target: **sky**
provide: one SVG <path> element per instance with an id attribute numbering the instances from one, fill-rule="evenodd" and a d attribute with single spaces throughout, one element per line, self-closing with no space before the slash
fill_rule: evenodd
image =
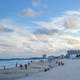
<path id="1" fill-rule="evenodd" d="M 51 55 L 55 55 L 66 54 L 66 51 L 69 49 L 80 49 L 80 36 L 79 38 L 80 32 L 80 0 L 0 0 L 0 58 L 6 58 L 21 57 L 25 57 L 40 56 L 44 54 Z"/>

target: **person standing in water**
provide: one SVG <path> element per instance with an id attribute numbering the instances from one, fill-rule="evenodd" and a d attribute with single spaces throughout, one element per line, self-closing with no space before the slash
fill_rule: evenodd
<path id="1" fill-rule="evenodd" d="M 16 62 L 16 67 L 18 67 L 18 64 Z"/>

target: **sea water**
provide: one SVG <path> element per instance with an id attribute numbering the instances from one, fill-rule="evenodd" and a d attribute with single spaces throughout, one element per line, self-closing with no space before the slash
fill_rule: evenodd
<path id="1" fill-rule="evenodd" d="M 6 68 L 11 68 L 16 67 L 16 64 L 20 65 L 19 64 L 25 65 L 24 64 L 32 63 L 30 62 L 33 61 L 39 61 L 41 59 L 34 60 L 36 59 L 31 59 L 33 60 L 1 60 L 0 63 L 0 69 L 3 69 L 5 65 Z"/>
<path id="2" fill-rule="evenodd" d="M 26 64 L 30 62 L 32 60 L 12 60 L 6 61 L 8 60 L 4 61 L 5 60 L 2 61 L 1 59 L 0 64 L 0 69 L 2 69 L 5 65 L 6 67 L 7 68 L 11 68 L 16 66 L 16 62 L 18 64 Z"/>

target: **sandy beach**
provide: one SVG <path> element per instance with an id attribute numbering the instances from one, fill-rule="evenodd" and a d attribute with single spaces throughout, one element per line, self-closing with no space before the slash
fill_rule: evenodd
<path id="1" fill-rule="evenodd" d="M 23 70 L 18 69 L 20 68 L 16 69 L 18 68 L 14 69 L 7 70 L 4 72 L 3 71 L 3 69 L 1 73 L 1 70 L 0 73 L 0 80 L 80 80 L 80 74 L 79 76 L 80 72 L 80 60 L 78 59 L 61 59 L 63 60 L 59 60 L 57 61 L 61 61 L 65 64 L 63 65 L 57 65 L 55 60 L 54 62 L 54 60 L 50 63 L 46 61 L 42 62 L 40 61 L 34 61 L 29 65 L 27 70 L 26 71 L 23 67 Z M 45 71 L 44 70 L 46 69 L 49 68 L 49 70 Z M 51 68 L 50 66 L 51 64 Z M 3 75 L 2 73 L 2 72 L 3 72 Z"/>
<path id="2" fill-rule="evenodd" d="M 23 66 L 23 68 L 22 69 L 18 66 L 18 67 L 14 67 L 14 68 L 6 68 L 5 70 L 3 69 L 0 70 L 0 80 L 12 80 L 12 79 L 14 80 L 18 78 L 22 78 L 22 77 L 28 77 L 28 76 L 31 76 L 35 74 L 41 73 L 44 72 L 44 70 L 50 68 L 49 66 L 51 65 L 52 67 L 56 67 L 57 66 L 56 61 L 54 60 L 50 63 L 47 60 L 41 61 L 39 60 L 39 61 L 34 61 L 30 63 L 29 65 L 27 65 L 27 69 L 25 69 L 25 67 Z M 23 65 L 24 65 L 24 64 Z"/>
<path id="3" fill-rule="evenodd" d="M 50 70 L 51 71 L 43 72 L 35 74 L 32 75 L 24 78 L 18 79 L 16 80 L 80 80 L 80 60 L 63 60 L 65 64 L 66 65 L 62 66 L 56 67 Z"/>

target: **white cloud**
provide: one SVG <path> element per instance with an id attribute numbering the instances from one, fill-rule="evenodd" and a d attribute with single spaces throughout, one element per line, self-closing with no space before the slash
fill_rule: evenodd
<path id="1" fill-rule="evenodd" d="M 35 32 L 31 32 L 30 30 L 26 29 L 26 27 L 24 26 L 18 25 L 12 21 L 11 20 L 7 20 L 5 19 L 0 21 L 0 26 L 1 24 L 0 29 L 0 53 L 2 56 L 2 53 L 6 55 L 7 54 L 14 56 L 20 56 L 27 55 L 25 56 L 34 55 L 37 56 L 35 55 L 49 54 L 53 53 L 53 54 L 57 52 L 66 50 L 67 49 L 72 49 L 76 48 L 80 49 L 80 37 L 73 34 L 78 34 L 76 33 L 78 32 L 79 35 L 80 33 L 79 34 L 78 30 L 79 32 L 80 31 L 80 27 L 79 24 L 80 26 L 79 20 L 80 22 L 80 17 L 76 15 L 71 14 L 67 13 L 67 16 L 66 14 L 60 17 L 54 18 L 49 21 L 39 22 L 37 24 L 38 28 L 39 26 L 38 30 L 35 30 Z M 11 32 L 5 31 L 8 29 L 13 31 L 9 31 Z M 67 22 L 66 24 L 64 23 Z"/>
<path id="2" fill-rule="evenodd" d="M 35 16 L 39 16 L 41 14 L 39 12 L 34 10 L 30 8 L 26 9 L 24 9 L 22 13 L 22 16 L 29 16 L 30 17 Z"/>
<path id="3" fill-rule="evenodd" d="M 48 21 L 37 22 L 36 24 L 42 27 L 50 30 L 51 29 L 52 30 L 53 29 L 64 30 L 72 32 L 75 32 L 80 31 L 80 11 L 69 11 L 65 12 L 65 14 L 59 17 L 55 17 Z"/>
<path id="4" fill-rule="evenodd" d="M 0 24 L 4 26 L 0 26 L 1 29 L 3 29 L 4 29 L 5 26 L 6 28 L 6 29 L 10 29 L 10 28 L 15 31 L 11 32 L 8 31 L 5 33 L 5 30 L 4 31 L 2 30 L 1 30 L 0 34 L 0 53 L 1 53 L 5 54 L 6 57 L 6 52 L 7 53 L 11 53 L 13 55 L 17 55 L 18 53 L 18 57 L 19 56 L 25 53 L 25 55 L 29 52 L 31 52 L 31 49 L 29 45 L 31 45 L 32 40 L 36 40 L 36 37 L 28 30 L 23 26 L 18 25 L 15 23 L 14 25 L 14 22 L 12 23 L 11 19 L 9 23 L 9 20 L 5 20 L 5 19 L 1 21 Z"/>
<path id="5" fill-rule="evenodd" d="M 80 16 L 80 10 L 74 11 L 75 10 L 71 11 L 67 11 L 63 14 L 69 15 L 73 15 L 76 16 L 74 15 Z"/>
<path id="6" fill-rule="evenodd" d="M 75 11 L 76 12 L 73 11 L 69 12 L 71 11 L 67 12 L 65 12 L 67 13 L 59 17 L 56 17 L 48 21 L 37 22 L 36 24 L 41 27 L 38 29 L 36 34 L 39 40 L 41 41 L 48 42 L 45 44 L 48 44 L 49 48 L 48 49 L 53 52 L 61 50 L 63 50 L 71 48 L 76 48 L 80 49 L 80 45 L 79 47 L 80 43 L 80 39 L 78 35 L 77 36 L 76 38 L 76 34 L 80 34 L 79 32 L 80 30 L 80 19 L 79 12 Z M 54 30 L 53 32 L 51 31 L 56 29 L 57 31 L 55 33 L 54 35 Z M 40 32 L 39 30 L 40 28 Z M 47 30 L 47 34 L 46 32 Z"/>

